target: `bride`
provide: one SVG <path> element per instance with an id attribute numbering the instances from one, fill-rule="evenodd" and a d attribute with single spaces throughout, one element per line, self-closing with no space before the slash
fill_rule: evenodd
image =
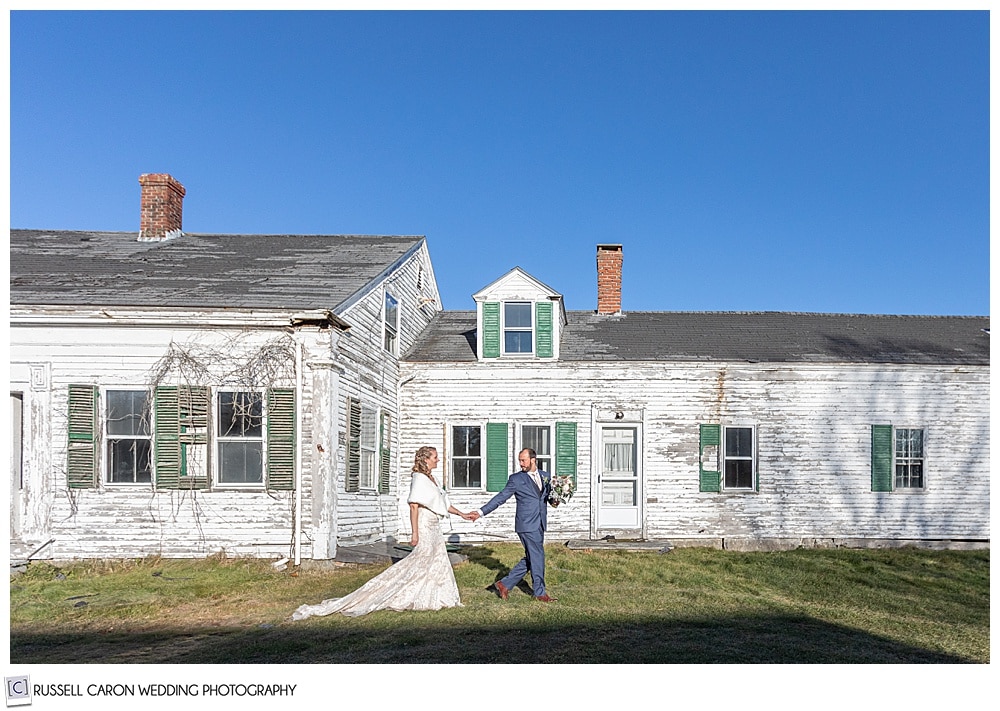
<path id="1" fill-rule="evenodd" d="M 440 526 L 441 520 L 450 513 L 472 521 L 471 514 L 463 513 L 450 505 L 444 490 L 433 477 L 432 471 L 439 461 L 436 448 L 425 446 L 416 451 L 408 500 L 410 513 L 412 553 L 345 597 L 325 600 L 316 605 L 301 605 L 292 616 L 293 620 L 338 613 L 348 616 L 359 616 L 378 610 L 433 610 L 449 607 L 461 606 L 458 589 Z"/>

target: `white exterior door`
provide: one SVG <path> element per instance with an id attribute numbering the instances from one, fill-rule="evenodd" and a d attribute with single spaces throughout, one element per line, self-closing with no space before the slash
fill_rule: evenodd
<path id="1" fill-rule="evenodd" d="M 642 485 L 638 462 L 638 428 L 633 426 L 602 426 L 600 432 L 601 440 L 598 465 L 598 529 L 641 529 L 640 493 Z"/>

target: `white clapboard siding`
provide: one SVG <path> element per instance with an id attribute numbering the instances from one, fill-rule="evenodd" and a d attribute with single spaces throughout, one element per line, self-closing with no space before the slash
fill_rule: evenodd
<path id="1" fill-rule="evenodd" d="M 343 370 L 340 379 L 341 394 L 336 404 L 338 429 L 342 436 L 338 443 L 340 464 L 337 483 L 337 540 L 340 545 L 369 542 L 382 539 L 395 533 L 399 516 L 397 510 L 400 492 L 398 471 L 408 472 L 413 462 L 413 449 L 400 451 L 396 435 L 399 427 L 398 387 L 400 379 L 399 358 L 414 342 L 441 306 L 425 245 L 341 314 L 351 327 L 347 336 L 342 339 L 338 362 Z M 389 493 L 382 494 L 377 491 L 346 492 L 346 440 L 343 435 L 346 427 L 348 397 L 357 398 L 365 405 L 390 415 L 393 434 Z M 385 350 L 383 338 L 383 304 L 386 289 L 397 299 L 400 313 L 399 342 L 397 355 Z"/>
<path id="2" fill-rule="evenodd" d="M 284 329 L 212 325 L 204 313 L 173 313 L 174 326 L 144 327 L 119 323 L 110 318 L 98 322 L 21 325 L 11 329 L 11 371 L 41 369 L 46 375 L 45 382 L 32 384 L 28 376 L 21 389 L 36 426 L 24 436 L 25 470 L 23 538 L 42 542 L 54 539 L 41 555 L 54 558 L 129 557 L 152 555 L 194 557 L 217 554 L 270 557 L 289 554 L 293 542 L 294 520 L 293 492 L 260 490 L 154 491 L 151 485 L 101 485 L 95 489 L 67 489 L 66 480 L 68 385 L 88 384 L 103 388 L 148 388 L 152 372 L 171 345 L 192 349 L 211 349 L 231 355 L 213 364 L 220 374 L 232 370 L 242 355 L 283 335 Z M 306 355 L 331 352 L 331 331 L 303 328 L 296 336 Z M 298 424 L 301 442 L 311 442 L 310 379 L 303 381 L 303 418 Z M 277 386 L 295 387 L 294 363 L 288 363 L 288 375 L 272 383 Z M 303 457 L 303 484 L 311 486 L 310 457 Z M 311 556 L 310 542 L 303 540 L 303 555 Z M 299 457 L 307 452 L 300 446 Z"/>
<path id="3" fill-rule="evenodd" d="M 430 443 L 448 449 L 446 426 L 456 424 L 576 421 L 578 428 L 578 492 L 570 504 L 549 511 L 549 537 L 601 536 L 593 521 L 591 446 L 598 412 L 639 412 L 643 444 L 640 463 L 644 474 L 642 535 L 648 538 L 989 539 L 989 376 L 987 367 L 847 364 L 729 364 L 595 363 L 555 364 L 523 363 L 406 364 L 402 377 L 416 376 L 408 386 L 400 435 L 403 450 Z M 756 426 L 759 493 L 707 493 L 698 491 L 699 424 L 752 424 Z M 882 493 L 871 492 L 870 425 L 881 423 L 925 429 L 925 488 L 921 491 Z M 455 529 L 513 538 L 511 504 L 471 527 L 456 519 Z M 491 492 L 451 491 L 451 501 L 462 510 L 483 505 Z M 439 469 L 445 477 L 451 460 L 445 455 Z M 511 468 L 516 456 L 510 443 Z"/>

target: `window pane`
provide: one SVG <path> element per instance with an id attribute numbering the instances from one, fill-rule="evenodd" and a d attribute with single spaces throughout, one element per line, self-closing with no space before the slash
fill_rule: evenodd
<path id="1" fill-rule="evenodd" d="M 385 318 L 386 324 L 394 330 L 396 329 L 398 314 L 398 303 L 396 299 L 387 293 L 385 294 Z"/>
<path id="2" fill-rule="evenodd" d="M 522 426 L 522 447 L 534 449 L 538 458 L 551 453 L 550 446 L 550 427 L 546 426 Z"/>
<path id="3" fill-rule="evenodd" d="M 112 435 L 149 435 L 149 428 L 146 405 L 147 399 L 147 392 L 143 390 L 134 391 L 106 391 L 107 409 L 107 434 Z"/>
<path id="4" fill-rule="evenodd" d="M 526 328 L 530 329 L 532 325 L 531 312 L 531 303 L 505 303 L 504 323 L 506 328 Z"/>
<path id="5" fill-rule="evenodd" d="M 532 333 L 529 331 L 505 331 L 505 353 L 532 353 Z"/>
<path id="6" fill-rule="evenodd" d="M 453 447 L 454 455 L 462 457 L 466 456 L 477 457 L 481 456 L 480 433 L 480 427 L 476 426 L 458 426 L 453 428 Z"/>
<path id="7" fill-rule="evenodd" d="M 734 427 L 727 427 L 725 431 L 726 442 L 725 443 L 725 456 L 746 457 L 753 457 L 753 443 L 752 428 Z"/>
<path id="8" fill-rule="evenodd" d="M 454 459 L 452 464 L 453 468 L 453 476 L 452 480 L 454 488 L 481 488 L 481 459 Z"/>
<path id="9" fill-rule="evenodd" d="M 151 479 L 150 454 L 150 441 L 146 439 L 114 439 L 108 441 L 108 482 L 113 483 L 149 483 Z"/>
<path id="10" fill-rule="evenodd" d="M 728 489 L 749 489 L 753 488 L 753 464 L 751 460 L 727 460 L 725 464 L 725 487 Z"/>
<path id="11" fill-rule="evenodd" d="M 249 441 L 245 442 L 219 442 L 220 466 L 220 483 L 262 483 L 263 475 L 262 442 L 256 441 Z"/>
<path id="12" fill-rule="evenodd" d="M 376 411 L 367 407 L 363 407 L 362 411 L 360 441 L 362 447 L 370 449 L 374 449 L 377 441 L 376 434 Z"/>
<path id="13" fill-rule="evenodd" d="M 923 430 L 918 428 L 912 429 L 900 428 L 895 430 L 895 452 L 896 456 L 895 483 L 895 488 L 923 488 Z"/>
<path id="14" fill-rule="evenodd" d="M 923 488 L 923 483 L 922 470 L 923 466 L 921 461 L 917 460 L 906 463 L 897 463 L 895 484 L 896 488 Z"/>
<path id="15" fill-rule="evenodd" d="M 363 449 L 360 454 L 360 464 L 359 487 L 369 489 L 374 487 L 375 478 L 374 473 L 374 465 L 375 459 L 374 452 Z"/>
<path id="16" fill-rule="evenodd" d="M 262 437 L 263 433 L 262 394 L 255 392 L 221 392 L 219 396 L 219 435 L 227 437 Z"/>
<path id="17" fill-rule="evenodd" d="M 386 292 L 385 296 L 384 337 L 384 348 L 395 354 L 397 341 L 398 323 L 398 303 L 396 299 Z"/>
<path id="18" fill-rule="evenodd" d="M 923 429 L 896 429 L 896 457 L 917 457 L 919 458 L 923 456 Z"/>

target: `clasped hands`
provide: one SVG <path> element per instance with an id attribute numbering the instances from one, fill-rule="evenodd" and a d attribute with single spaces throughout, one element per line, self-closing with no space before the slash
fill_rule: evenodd
<path id="1" fill-rule="evenodd" d="M 460 514 L 463 519 L 475 522 L 477 520 L 480 518 L 480 514 L 475 511 L 471 511 L 471 512 Z"/>

